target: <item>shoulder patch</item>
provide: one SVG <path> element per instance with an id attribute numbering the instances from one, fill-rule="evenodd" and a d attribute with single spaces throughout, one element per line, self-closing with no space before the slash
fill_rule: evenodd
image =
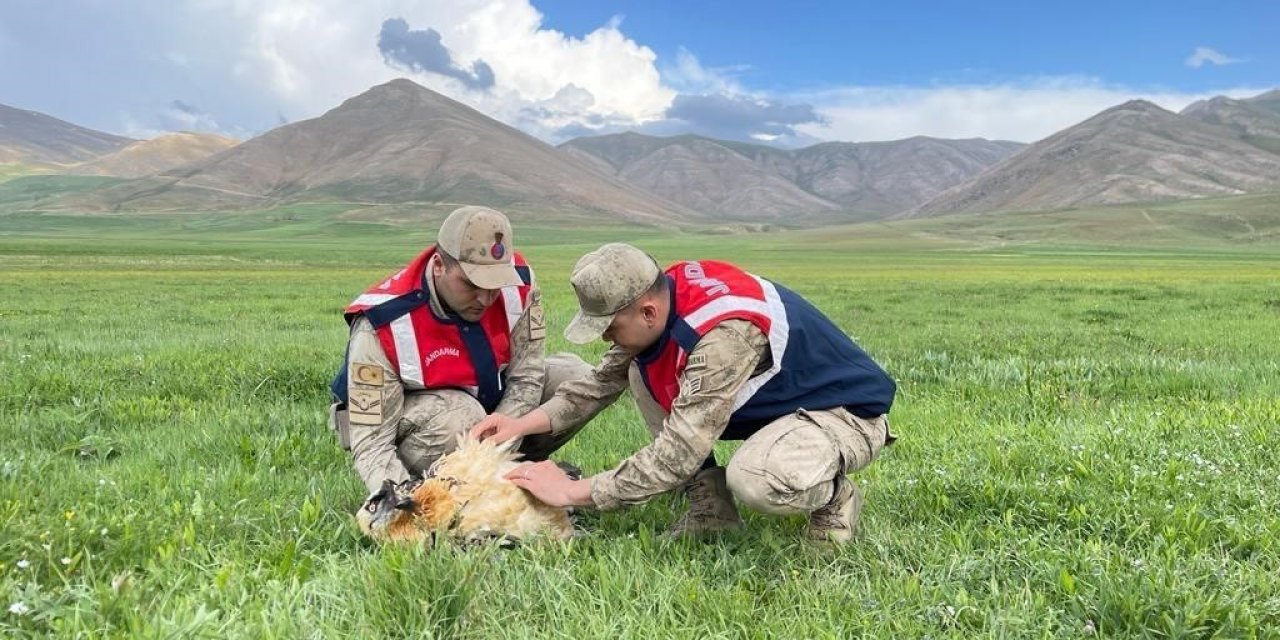
<path id="1" fill-rule="evenodd" d="M 384 382 L 384 370 L 380 365 L 369 363 L 357 362 L 353 364 L 351 381 L 357 384 L 366 385 L 381 386 Z"/>
<path id="2" fill-rule="evenodd" d="M 689 356 L 684 370 L 689 370 L 700 369 L 706 367 L 706 355 L 701 353 Z"/>

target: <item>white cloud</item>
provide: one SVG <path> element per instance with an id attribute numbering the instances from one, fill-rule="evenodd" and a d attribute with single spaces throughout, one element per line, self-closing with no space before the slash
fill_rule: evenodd
<path id="1" fill-rule="evenodd" d="M 470 91 L 457 80 L 426 72 L 408 73 L 410 78 L 508 123 L 521 122 L 523 110 L 555 104 L 557 125 L 605 120 L 642 121 L 660 117 L 675 94 L 661 83 L 653 51 L 624 36 L 620 17 L 577 39 L 542 26 L 542 15 L 526 0 L 466 1 L 449 3 L 424 3 L 411 0 L 380 0 L 362 3 L 338 0 L 200 0 L 200 9 L 234 15 L 241 31 L 233 50 L 235 79 L 246 88 L 269 91 L 277 107 L 294 119 L 313 117 L 370 87 L 407 73 L 387 65 L 376 43 L 383 21 L 400 17 L 414 30 L 435 29 L 457 61 L 483 60 L 494 72 L 495 84 L 489 91 Z M 593 99 L 563 100 L 567 87 L 573 93 L 584 90 Z M 534 135 L 546 135 L 554 123 L 541 130 L 528 121 Z"/>
<path id="2" fill-rule="evenodd" d="M 665 84 L 682 93 L 693 94 L 727 94 L 735 96 L 748 93 L 735 76 L 742 72 L 748 70 L 749 66 L 718 67 L 704 67 L 693 53 L 681 46 L 677 52 L 675 64 L 664 68 L 661 73 Z"/>
<path id="3" fill-rule="evenodd" d="M 1078 123 L 1108 108 L 1132 99 L 1144 99 L 1176 112 L 1194 101 L 1220 95 L 1244 97 L 1263 92 L 1265 88 L 1236 88 L 1194 93 L 1134 89 L 1108 85 L 1096 79 L 1076 77 L 1047 77 L 1005 84 L 916 87 L 846 87 L 788 96 L 792 100 L 813 104 L 817 112 L 827 120 L 827 124 L 805 124 L 797 127 L 802 133 L 828 140 L 865 141 L 900 139 L 918 135 L 946 138 L 968 138 L 975 137 L 1031 142 Z"/>
<path id="4" fill-rule="evenodd" d="M 1236 58 L 1229 56 L 1209 47 L 1200 46 L 1196 48 L 1192 54 L 1185 60 L 1185 64 L 1189 67 L 1194 68 L 1200 68 L 1207 63 L 1219 66 L 1236 63 L 1243 62 L 1243 59 Z"/>

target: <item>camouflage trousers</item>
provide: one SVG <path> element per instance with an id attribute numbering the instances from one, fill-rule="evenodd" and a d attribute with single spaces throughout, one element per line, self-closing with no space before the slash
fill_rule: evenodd
<path id="1" fill-rule="evenodd" d="M 747 438 L 726 464 L 726 477 L 729 491 L 747 507 L 766 514 L 785 515 L 811 512 L 831 502 L 837 477 L 859 470 L 869 465 L 885 445 L 889 432 L 886 417 L 861 418 L 842 408 L 824 410 L 801 410 L 778 418 Z M 668 414 L 653 398 L 645 386 L 636 367 L 632 365 L 629 375 L 631 392 L 651 434 L 656 436 Z"/>
<path id="2" fill-rule="evenodd" d="M 395 439 L 396 457 L 408 473 L 423 473 L 440 457 L 456 448 L 459 437 L 488 414 L 474 396 L 457 389 L 422 390 L 404 392 L 402 416 L 397 424 Z M 548 400 L 563 382 L 588 375 L 592 368 L 577 355 L 566 353 L 548 355 L 544 360 L 544 381 L 541 402 Z M 525 438 L 519 445 L 519 450 L 526 460 L 543 460 L 566 443 L 580 430 L 581 426 L 555 434 L 541 434 Z M 350 425 L 344 420 L 346 412 L 331 411 L 330 425 L 344 449 L 350 450 Z M 370 489 L 375 490 L 383 477 L 403 481 L 387 468 L 360 468 L 361 462 L 357 461 L 357 474 L 368 483 L 372 482 Z M 364 464 L 380 465 L 375 458 Z M 379 466 L 387 466 L 387 460 Z"/>

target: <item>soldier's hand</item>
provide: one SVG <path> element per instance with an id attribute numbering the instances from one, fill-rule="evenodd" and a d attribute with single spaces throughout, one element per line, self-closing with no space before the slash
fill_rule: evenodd
<path id="1" fill-rule="evenodd" d="M 491 441 L 496 444 L 500 444 L 524 435 L 516 420 L 505 415 L 495 413 L 485 417 L 472 428 L 469 433 L 471 438 L 484 441 Z"/>
<path id="2" fill-rule="evenodd" d="M 503 476 L 510 482 L 527 491 L 539 500 L 549 505 L 558 507 L 579 506 L 587 506 L 592 504 L 589 480 L 571 480 L 559 466 L 549 460 L 536 463 L 528 463 L 520 465 Z"/>

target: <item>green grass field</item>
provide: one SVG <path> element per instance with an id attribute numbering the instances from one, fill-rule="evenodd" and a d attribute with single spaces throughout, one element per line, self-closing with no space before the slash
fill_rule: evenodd
<path id="1" fill-rule="evenodd" d="M 511 550 L 376 548 L 360 537 L 350 517 L 365 493 L 326 428 L 327 384 L 346 341 L 340 309 L 366 285 L 398 267 L 429 240 L 429 227 L 378 225 L 324 205 L 250 215 L 0 215 L 0 635 L 4 637 L 656 637 L 1280 637 L 1280 264 L 1273 201 L 1219 211 L 1204 203 L 1119 211 L 1129 230 L 1117 237 L 1088 231 L 1099 211 L 1079 213 L 1070 229 L 1052 235 L 1018 218 L 980 216 L 773 234 L 672 234 L 637 228 L 517 227 L 517 240 L 537 269 L 548 304 L 551 351 L 570 348 L 558 335 L 574 310 L 566 275 L 575 258 L 601 242 L 626 238 L 666 259 L 727 258 L 804 293 L 857 339 L 901 384 L 892 420 L 900 441 L 857 478 L 868 498 L 857 543 L 833 552 L 801 543 L 804 521 L 746 514 L 748 529 L 711 542 L 670 541 L 659 536 L 680 508 L 674 499 L 583 519 L 589 535 L 566 544 L 542 543 Z M 646 442 L 645 430 L 625 397 L 561 453 L 591 472 L 608 468 Z"/>

